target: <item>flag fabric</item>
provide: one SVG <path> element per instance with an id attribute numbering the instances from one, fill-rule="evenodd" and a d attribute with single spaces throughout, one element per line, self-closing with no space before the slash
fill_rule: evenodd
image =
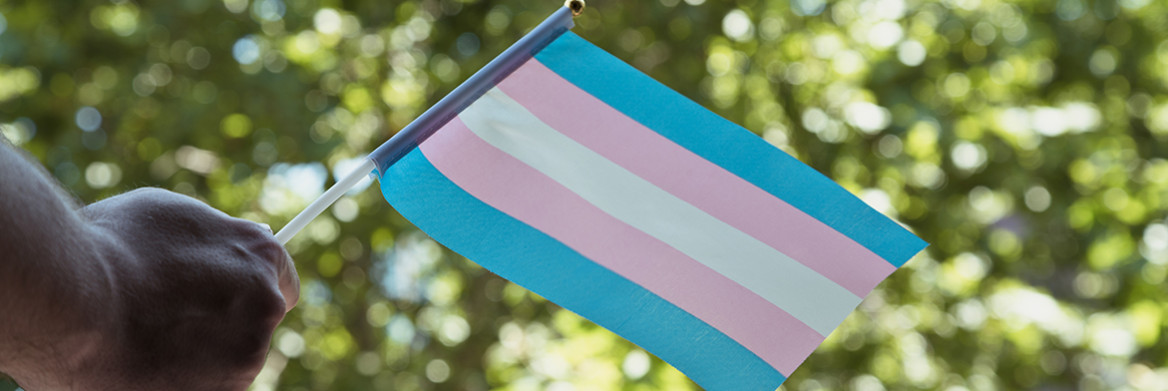
<path id="1" fill-rule="evenodd" d="M 427 139 L 419 140 L 378 170 L 383 195 L 400 213 L 435 240 L 492 271 L 624 337 L 679 369 L 702 387 L 712 390 L 775 390 L 881 281 L 927 244 L 822 175 L 748 131 L 724 119 L 657 82 L 571 32 L 561 32 L 549 43 L 529 55 L 439 125 Z"/>

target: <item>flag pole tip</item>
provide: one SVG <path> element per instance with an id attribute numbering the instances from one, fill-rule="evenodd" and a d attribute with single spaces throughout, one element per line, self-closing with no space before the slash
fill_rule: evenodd
<path id="1" fill-rule="evenodd" d="M 565 0 L 565 6 L 571 9 L 573 16 L 578 16 L 582 13 L 585 6 L 585 0 Z"/>

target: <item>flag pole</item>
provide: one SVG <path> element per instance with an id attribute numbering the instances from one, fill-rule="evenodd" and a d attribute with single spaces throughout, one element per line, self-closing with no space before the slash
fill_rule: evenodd
<path id="1" fill-rule="evenodd" d="M 391 165 L 452 119 L 460 112 L 537 53 L 542 48 L 561 35 L 574 25 L 572 18 L 574 14 L 583 10 L 584 2 L 579 0 L 569 0 L 559 9 L 524 36 L 495 58 L 386 142 L 373 151 L 369 156 L 376 164 L 379 177 Z"/>
<path id="2" fill-rule="evenodd" d="M 279 243 L 285 244 L 309 223 L 367 175 L 380 174 L 391 165 L 448 122 L 471 103 L 533 56 L 537 52 L 574 25 L 572 19 L 583 11 L 585 4 L 584 0 L 567 0 L 564 5 L 527 34 L 416 119 L 367 156 L 361 166 L 337 182 L 298 214 L 275 235 Z"/>
<path id="3" fill-rule="evenodd" d="M 297 215 L 274 236 L 280 244 L 284 245 L 297 233 L 316 217 L 340 198 L 345 193 L 366 177 L 370 175 L 375 167 L 371 159 L 363 159 L 362 164 L 332 186 Z"/>

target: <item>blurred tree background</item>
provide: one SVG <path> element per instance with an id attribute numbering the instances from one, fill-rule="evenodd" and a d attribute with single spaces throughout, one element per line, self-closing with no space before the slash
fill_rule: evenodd
<path id="1" fill-rule="evenodd" d="M 1168 283 L 1168 4 L 1160 0 L 738 0 L 592 0 L 574 31 L 694 100 L 749 129 L 819 170 L 933 244 L 878 289 L 782 387 L 786 390 L 1168 390 Z M 234 215 L 280 227 L 364 153 L 381 143 L 561 5 L 558 1 L 370 0 L 0 0 L 0 133 L 35 156 L 70 190 L 87 203 L 140 186 L 157 186 L 197 197 Z M 303 280 L 303 300 L 276 332 L 270 357 L 253 390 L 696 390 L 683 375 L 635 346 L 442 248 L 397 215 L 374 189 L 348 195 L 289 244 Z M 17 387 L 0 379 L 0 391 Z"/>

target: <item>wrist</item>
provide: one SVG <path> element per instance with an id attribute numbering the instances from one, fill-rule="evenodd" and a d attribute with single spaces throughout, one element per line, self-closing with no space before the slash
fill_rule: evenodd
<path id="1" fill-rule="evenodd" d="M 42 308 L 23 312 L 24 331 L 19 334 L 15 343 L 0 347 L 0 355 L 8 359 L 9 363 L 0 363 L 0 368 L 28 390 L 87 389 L 94 385 L 92 379 L 101 374 L 119 345 L 121 312 L 118 288 L 118 263 L 126 262 L 129 255 L 117 239 L 103 233 L 100 228 L 84 224 L 71 232 L 60 246 L 59 252 L 78 268 L 58 270 L 58 275 L 41 289 L 29 289 L 24 298 Z"/>

